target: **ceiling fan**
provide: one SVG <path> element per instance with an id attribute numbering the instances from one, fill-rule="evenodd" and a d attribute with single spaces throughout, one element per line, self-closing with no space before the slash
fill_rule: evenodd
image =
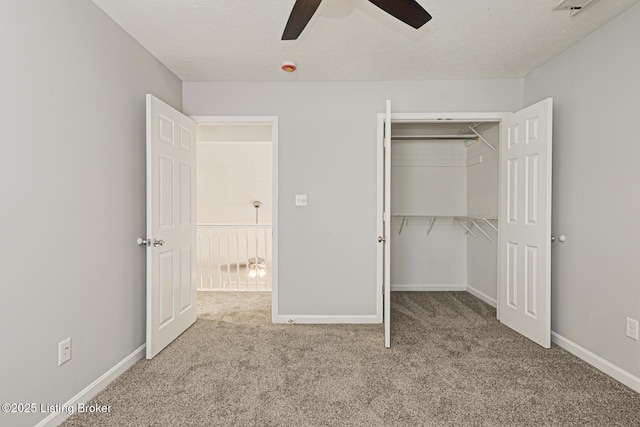
<path id="1" fill-rule="evenodd" d="M 381 9 L 405 23 L 417 29 L 433 18 L 429 13 L 418 4 L 416 0 L 368 0 Z M 282 40 L 296 40 L 301 33 L 316 11 L 322 0 L 296 0 L 282 36 Z"/>

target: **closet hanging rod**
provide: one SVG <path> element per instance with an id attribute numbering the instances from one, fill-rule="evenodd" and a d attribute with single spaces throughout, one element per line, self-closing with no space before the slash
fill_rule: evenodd
<path id="1" fill-rule="evenodd" d="M 419 140 L 436 139 L 467 140 L 472 140 L 470 139 L 478 140 L 478 136 L 474 134 L 466 134 L 462 135 L 392 135 L 391 138 L 393 140 Z"/>

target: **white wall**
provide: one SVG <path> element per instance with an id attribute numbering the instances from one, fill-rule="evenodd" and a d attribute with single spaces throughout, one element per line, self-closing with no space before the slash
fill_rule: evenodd
<path id="1" fill-rule="evenodd" d="M 255 224 L 256 212 L 252 202 L 256 200 L 262 202 L 259 212 L 259 224 L 272 224 L 272 160 L 271 125 L 198 125 L 197 167 L 197 207 L 198 223 L 216 223 Z"/>
<path id="2" fill-rule="evenodd" d="M 404 227 L 398 215 L 423 215 L 466 216 L 467 188 L 466 148 L 463 140 L 412 140 L 392 139 L 391 184 L 391 213 L 397 217 L 392 218 L 391 247 L 391 278 L 392 290 L 456 289 L 451 286 L 465 287 L 467 281 L 466 260 L 466 239 L 462 228 L 449 219 L 438 218 L 427 237 L 431 222 L 424 218 L 405 218 Z M 441 124 L 394 123 L 391 134 L 398 135 L 456 134 L 460 128 L 460 124 L 453 127 Z"/>
<path id="3" fill-rule="evenodd" d="M 514 111 L 522 106 L 522 80 L 485 80 L 479 81 L 363 82 L 265 83 L 183 83 L 183 100 L 185 112 L 190 115 L 277 115 L 279 119 L 279 243 L 279 310 L 281 314 L 330 316 L 347 315 L 374 315 L 376 310 L 376 173 L 377 114 L 384 111 L 385 98 L 392 99 L 394 112 L 491 111 Z M 308 194 L 308 207 L 294 207 L 294 196 L 299 193 Z"/>
<path id="4" fill-rule="evenodd" d="M 426 233 L 430 226 L 429 220 L 421 219 L 407 219 L 400 234 L 400 224 L 398 220 L 392 223 L 391 250 L 391 290 L 397 290 L 426 291 L 431 290 L 464 290 L 467 282 L 467 242 L 464 230 L 460 225 L 447 218 L 438 218 L 427 237 Z"/>
<path id="5" fill-rule="evenodd" d="M 92 3 L 84 0 L 24 0 L 0 2 L 0 50 L 3 54 L 0 76 L 1 155 L 4 163 L 0 169 L 1 212 L 0 279 L 0 332 L 2 352 L 0 367 L 0 402 L 64 403 L 145 343 L 145 271 L 144 250 L 135 244 L 136 237 L 145 234 L 145 92 L 151 92 L 178 108 L 181 104 L 181 82 Z M 49 414 L 0 414 L 0 425 L 32 426 Z M 57 342 L 72 337 L 72 361 L 57 367 Z"/>
<path id="6" fill-rule="evenodd" d="M 499 147 L 500 137 L 498 124 L 485 124 L 478 128 L 485 139 L 492 144 L 496 151 L 492 151 L 486 144 L 481 141 L 469 147 L 467 151 L 468 158 L 482 157 L 483 163 L 467 168 L 467 202 L 468 216 L 486 218 L 498 218 L 499 177 Z M 467 283 L 471 290 L 484 295 L 492 302 L 497 300 L 497 250 L 497 233 L 487 224 L 481 226 L 486 233 L 494 239 L 493 243 L 480 232 L 476 230 L 477 238 L 470 234 L 467 235 Z M 497 226 L 497 222 L 493 221 L 492 225 Z"/>
<path id="7" fill-rule="evenodd" d="M 259 210 L 259 224 L 271 224 L 272 191 L 271 182 L 271 160 L 272 148 L 270 143 L 250 143 L 233 142 L 212 144 L 198 143 L 197 176 L 197 209 L 198 223 L 214 223 L 255 224 L 256 210 L 253 205 L 252 201 L 259 201 L 263 203 Z"/>
<path id="8" fill-rule="evenodd" d="M 408 140 L 394 139 L 392 153 L 392 214 L 397 215 L 433 215 L 496 218 L 498 214 L 498 152 L 492 150 L 482 142 L 471 144 L 467 149 L 467 141 L 445 140 Z M 476 236 L 468 232 L 458 223 L 446 218 L 438 218 L 427 237 L 430 221 L 426 219 L 406 218 L 403 227 L 401 218 L 394 218 L 391 240 L 391 275 L 392 289 L 413 290 L 450 290 L 472 288 L 472 292 L 495 304 L 497 291 L 497 233 L 487 224 L 478 224 L 494 241 L 490 241 L 475 226 L 468 224 Z M 393 135 L 442 135 L 459 133 L 463 124 L 438 123 L 434 124 L 398 123 L 393 126 Z M 477 128 L 480 133 L 497 148 L 499 144 L 499 123 L 487 123 Z M 473 162 L 481 155 L 482 163 Z"/>
<path id="9" fill-rule="evenodd" d="M 570 49 L 530 74 L 525 80 L 524 92 L 525 104 L 530 104 L 547 97 L 554 97 L 553 234 L 566 234 L 567 242 L 552 245 L 552 329 L 577 344 L 638 377 L 640 373 L 640 342 L 625 337 L 625 317 L 640 319 L 640 252 L 639 248 L 640 224 L 636 217 L 640 204 L 638 195 L 640 146 L 635 128 L 640 110 L 640 57 L 637 53 L 640 36 L 640 5 L 636 5 Z"/>

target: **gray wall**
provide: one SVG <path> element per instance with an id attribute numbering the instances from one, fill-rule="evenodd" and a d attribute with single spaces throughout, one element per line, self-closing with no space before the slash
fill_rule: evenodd
<path id="1" fill-rule="evenodd" d="M 514 111 L 522 106 L 522 80 L 486 80 L 482 81 L 263 83 L 184 83 L 184 112 L 189 115 L 279 115 L 279 242 L 279 310 L 281 314 L 330 316 L 343 315 L 375 315 L 376 287 L 376 164 L 377 113 L 384 111 L 385 99 L 393 99 L 393 112 L 500 111 Z M 308 206 L 304 208 L 294 206 L 295 193 L 308 194 Z"/>
<path id="2" fill-rule="evenodd" d="M 0 70 L 1 115 L 0 226 L 0 333 L 2 353 L 0 357 L 0 402 L 31 402 L 64 403 L 145 342 L 145 289 L 144 250 L 135 245 L 135 238 L 145 231 L 145 119 L 144 94 L 149 91 L 175 106 L 181 108 L 181 82 L 88 0 L 23 0 L 0 2 L 0 50 L 3 54 Z M 19 415 L 0 414 L 0 425 L 33 425 L 47 414 Z M 57 367 L 57 342 L 72 337 L 72 361 Z"/>
<path id="3" fill-rule="evenodd" d="M 640 57 L 637 53 L 640 36 L 640 5 L 636 5 L 567 51 L 532 73 L 525 79 L 524 92 L 525 104 L 530 104 L 547 97 L 554 97 L 553 233 L 567 235 L 566 243 L 554 243 L 552 251 L 552 330 L 636 376 L 640 376 L 640 343 L 625 337 L 625 317 L 640 319 L 640 221 L 635 217 L 640 208 L 638 189 L 640 182 L 640 142 L 635 128 L 640 110 Z"/>

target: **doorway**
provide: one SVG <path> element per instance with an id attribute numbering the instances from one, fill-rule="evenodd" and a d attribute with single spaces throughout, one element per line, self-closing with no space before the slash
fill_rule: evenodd
<path id="1" fill-rule="evenodd" d="M 197 190 L 198 258 L 196 276 L 199 293 L 211 291 L 271 291 L 272 317 L 276 315 L 277 303 L 277 117 L 233 117 L 199 116 L 191 118 L 197 122 Z M 215 293 L 207 299 L 215 298 Z"/>
<path id="2" fill-rule="evenodd" d="M 146 358 L 150 360 L 194 323 L 197 318 L 197 293 L 196 272 L 197 250 L 197 196 L 196 192 L 197 142 L 198 125 L 211 124 L 264 123 L 270 124 L 272 136 L 272 239 L 271 250 L 272 254 L 271 273 L 272 280 L 271 307 L 272 320 L 278 317 L 277 275 L 278 271 L 277 242 L 278 236 L 277 195 L 278 175 L 277 158 L 278 136 L 277 117 L 188 117 L 151 94 L 146 94 L 146 154 L 147 219 L 146 236 L 138 237 L 136 244 L 146 247 L 147 269 L 146 287 L 147 293 Z M 260 266 L 258 253 L 253 252 L 256 268 Z"/>
<path id="3" fill-rule="evenodd" d="M 378 115 L 378 242 L 378 285 L 384 301 L 377 309 L 384 314 L 386 347 L 391 345 L 391 292 L 396 284 L 396 290 L 465 290 L 495 306 L 501 322 L 544 347 L 550 347 L 550 280 L 551 146 L 552 100 L 547 99 L 515 113 L 391 114 L 391 102 L 387 101 L 386 113 Z M 400 277 L 408 283 L 394 283 Z M 415 283 L 416 277 L 426 282 Z M 395 243 L 395 256 L 391 250 Z"/>

